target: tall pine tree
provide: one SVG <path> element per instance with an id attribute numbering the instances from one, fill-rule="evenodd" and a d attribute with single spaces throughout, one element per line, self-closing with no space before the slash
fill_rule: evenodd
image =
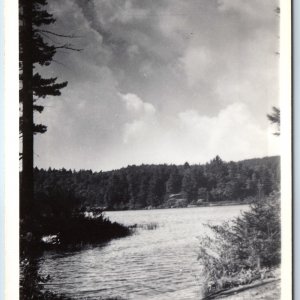
<path id="1" fill-rule="evenodd" d="M 170 175 L 166 183 L 166 190 L 167 194 L 176 194 L 180 192 L 181 191 L 181 187 L 182 177 L 179 173 L 178 168 L 175 166 L 173 166 Z"/>
<path id="2" fill-rule="evenodd" d="M 33 198 L 33 171 L 34 159 L 33 155 L 34 151 L 34 134 L 39 133 L 44 133 L 48 128 L 44 125 L 34 123 L 34 112 L 42 112 L 44 108 L 38 101 L 38 100 L 47 96 L 58 96 L 61 94 L 60 90 L 66 86 L 68 82 L 62 82 L 58 83 L 56 77 L 48 78 L 43 78 L 36 70 L 36 65 L 45 66 L 49 66 L 53 60 L 53 58 L 58 48 L 73 49 L 69 44 L 57 45 L 49 44 L 44 38 L 51 35 L 62 37 L 68 37 L 46 30 L 45 27 L 55 22 L 53 15 L 48 13 L 46 9 L 47 5 L 47 0 L 19 0 L 20 48 L 20 55 L 19 59 L 20 75 L 20 136 L 22 140 L 22 153 L 19 155 L 22 160 L 22 166 L 20 192 L 20 208 L 21 218 L 28 214 L 32 210 Z"/>
<path id="3" fill-rule="evenodd" d="M 191 201 L 197 200 L 198 190 L 197 182 L 195 174 L 191 169 L 191 168 L 185 170 L 182 180 L 182 191 L 185 198 L 187 199 L 188 203 L 193 202 Z"/>

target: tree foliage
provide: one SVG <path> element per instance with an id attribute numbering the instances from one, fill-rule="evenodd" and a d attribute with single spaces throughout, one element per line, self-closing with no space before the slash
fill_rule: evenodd
<path id="1" fill-rule="evenodd" d="M 72 37 L 55 33 L 46 28 L 55 22 L 55 18 L 47 10 L 47 0 L 19 0 L 19 23 L 20 41 L 19 45 L 20 93 L 20 117 L 19 128 L 22 147 L 20 154 L 20 159 L 22 159 L 22 171 L 20 185 L 21 211 L 22 218 L 33 209 L 32 203 L 33 195 L 34 136 L 36 133 L 45 133 L 47 129 L 47 125 L 34 123 L 34 112 L 42 113 L 44 109 L 44 105 L 41 100 L 49 96 L 61 96 L 61 89 L 67 86 L 67 82 L 58 82 L 56 77 L 52 77 L 46 78 L 42 76 L 41 71 L 52 63 L 57 50 L 61 48 L 77 50 L 70 45 L 65 43 L 54 44 L 49 36 L 54 35 L 65 39 Z"/>
<path id="2" fill-rule="evenodd" d="M 280 109 L 276 107 L 272 107 L 272 112 L 271 114 L 267 114 L 267 116 L 269 120 L 271 123 L 276 125 L 277 129 L 277 131 L 273 134 L 276 135 L 280 135 Z"/>
<path id="3" fill-rule="evenodd" d="M 117 170 L 105 172 L 93 172 L 89 170 L 74 171 L 63 169 L 59 170 L 51 169 L 47 170 L 41 169 L 35 169 L 35 194 L 40 195 L 51 189 L 58 189 L 67 195 L 72 192 L 82 205 L 105 207 L 109 209 L 140 209 L 148 207 L 171 207 L 191 205 L 205 202 L 228 201 L 240 201 L 258 197 L 259 187 L 261 187 L 261 192 L 259 196 L 268 195 L 275 190 L 279 190 L 280 176 L 279 166 L 280 162 L 279 157 L 268 157 L 270 158 L 257 159 L 227 163 L 218 158 L 204 165 L 151 165 L 131 166 Z"/>
<path id="4" fill-rule="evenodd" d="M 26 94 L 30 96 L 33 110 L 40 113 L 44 110 L 44 105 L 36 103 L 41 99 L 43 99 L 48 96 L 57 96 L 61 95 L 60 89 L 66 87 L 67 82 L 57 82 L 57 77 L 43 78 L 41 74 L 36 70 L 38 65 L 45 67 L 51 64 L 58 48 L 62 48 L 62 45 L 55 45 L 48 40 L 46 35 L 55 34 L 50 31 L 44 30 L 45 26 L 49 25 L 55 22 L 53 15 L 47 12 L 47 0 L 35 0 L 31 1 L 21 0 L 20 2 L 20 80 L 22 84 L 20 92 L 20 101 L 22 105 L 22 111 L 24 111 L 24 106 L 28 105 L 24 98 Z M 36 126 L 32 130 L 33 133 L 44 133 L 46 129 L 45 125 Z M 27 116 L 23 114 L 20 121 L 20 131 L 24 132 L 24 120 Z M 26 74 L 23 68 L 31 70 L 31 74 Z M 29 85 L 24 84 L 24 82 L 29 83 Z M 30 53 L 27 52 L 30 48 Z"/>
<path id="5" fill-rule="evenodd" d="M 280 196 L 277 192 L 260 201 L 256 201 L 249 210 L 245 212 L 239 217 L 230 222 L 227 222 L 220 225 L 208 225 L 211 231 L 209 235 L 201 239 L 200 244 L 199 261 L 203 268 L 203 274 L 206 280 L 203 287 L 205 295 L 213 293 L 223 289 L 230 288 L 234 286 L 249 283 L 255 279 L 261 278 L 267 270 L 280 264 L 281 254 L 280 204 Z"/>

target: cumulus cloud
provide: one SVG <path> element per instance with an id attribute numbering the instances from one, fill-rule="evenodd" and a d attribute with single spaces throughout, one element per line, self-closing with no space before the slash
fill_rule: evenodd
<path id="1" fill-rule="evenodd" d="M 261 12 L 265 12 L 270 11 L 275 12 L 277 6 L 279 6 L 279 1 L 267 1 L 253 0 L 249 1 L 245 0 L 218 0 L 219 8 L 220 11 L 228 13 L 232 13 L 233 12 L 237 14 L 241 14 L 247 17 L 248 18 L 255 19 L 256 21 L 260 21 L 264 22 L 269 19 L 272 15 L 269 13 L 265 14 L 265 16 L 257 11 L 257 7 L 259 7 Z"/>
<path id="2" fill-rule="evenodd" d="M 189 142 L 189 147 L 186 147 L 186 151 L 192 156 L 194 151 L 189 149 L 202 149 L 197 156 L 201 156 L 204 159 L 210 156 L 219 155 L 226 160 L 235 160 L 244 157 L 258 157 L 265 153 L 270 155 L 276 153 L 276 150 L 271 148 L 268 141 L 268 134 L 264 128 L 254 121 L 255 117 L 250 112 L 247 106 L 242 103 L 234 103 L 221 110 L 217 115 L 212 117 L 202 116 L 197 112 L 193 110 L 183 112 L 178 115 L 182 127 L 181 131 L 182 135 L 182 139 Z"/>
<path id="3" fill-rule="evenodd" d="M 117 148 L 113 153 L 116 158 L 116 164 L 126 161 L 125 165 L 129 164 L 154 163 L 171 163 L 182 164 L 186 161 L 193 163 L 204 163 L 218 155 L 224 160 L 229 161 L 231 160 L 236 161 L 243 159 L 277 154 L 279 150 L 279 139 L 273 135 L 271 126 L 266 130 L 255 121 L 255 116 L 250 111 L 247 105 L 239 103 L 233 103 L 213 116 L 207 116 L 202 114 L 198 111 L 192 109 L 180 112 L 170 120 L 166 122 L 156 116 L 155 120 L 147 119 L 134 119 L 132 122 L 125 124 L 123 134 L 122 158 L 119 154 Z"/>
<path id="4" fill-rule="evenodd" d="M 127 0 L 123 1 L 115 1 L 114 10 L 112 15 L 110 19 L 110 21 L 118 21 L 122 23 L 129 23 L 135 20 L 143 20 L 147 17 L 148 13 L 149 12 L 145 9 L 135 7 L 131 0 Z M 108 2 L 112 3 L 112 0 Z"/>
<path id="5" fill-rule="evenodd" d="M 126 143 L 132 142 L 134 140 L 141 140 L 147 133 L 149 127 L 148 126 L 148 122 L 142 119 L 137 119 L 139 120 L 135 120 L 129 123 L 125 123 L 123 131 L 123 142 Z"/>
<path id="6" fill-rule="evenodd" d="M 139 48 L 137 45 L 131 45 L 129 46 L 128 46 L 127 50 L 128 56 L 132 59 L 138 55 L 140 53 Z"/>
<path id="7" fill-rule="evenodd" d="M 199 81 L 204 79 L 207 73 L 209 68 L 212 64 L 212 59 L 210 54 L 208 50 L 203 47 L 193 47 L 187 49 L 184 55 L 181 59 L 185 73 L 187 77 L 188 83 L 191 87 L 192 86 L 198 83 Z"/>
<path id="8" fill-rule="evenodd" d="M 49 9 L 57 19 L 56 23 L 51 25 L 54 32 L 72 34 L 80 37 L 70 41 L 75 47 L 84 49 L 79 52 L 58 51 L 53 64 L 48 68 L 43 68 L 43 73 L 69 82 L 61 97 L 44 99 L 45 111 L 36 117 L 37 121 L 48 125 L 48 133 L 35 137 L 36 164 L 41 167 L 60 167 L 102 169 L 112 169 L 135 163 L 162 163 L 205 162 L 218 153 L 224 159 L 239 159 L 276 153 L 274 143 L 277 139 L 270 132 L 266 115 L 274 105 L 278 107 L 278 57 L 275 53 L 278 49 L 278 29 L 279 17 L 274 11 L 278 3 L 274 0 L 254 1 L 218 0 L 188 1 L 176 0 L 153 1 L 143 0 L 109 0 L 97 1 L 49 0 Z"/>
<path id="9" fill-rule="evenodd" d="M 122 100 L 126 105 L 127 110 L 130 112 L 131 112 L 148 115 L 153 115 L 155 112 L 156 111 L 154 106 L 150 103 L 144 102 L 136 95 L 131 93 L 125 94 L 121 94 L 122 93 L 119 94 Z"/>
<path id="10" fill-rule="evenodd" d="M 102 37 L 104 41 L 109 41 L 112 37 L 110 33 L 108 31 L 104 30 L 104 26 L 101 22 L 100 16 L 97 13 L 96 5 L 95 4 L 93 0 L 86 1 L 84 0 L 75 0 L 78 6 L 81 10 L 86 20 L 92 29 L 99 33 Z"/>
<path id="11" fill-rule="evenodd" d="M 155 118 L 156 109 L 151 103 L 143 102 L 141 98 L 136 95 L 131 93 L 125 94 L 119 94 L 120 98 L 125 104 L 127 111 L 133 114 L 133 119 L 132 119 L 124 124 L 123 133 L 123 139 L 124 143 L 127 143 L 134 139 L 139 140 L 143 139 L 147 134 L 156 121 Z"/>

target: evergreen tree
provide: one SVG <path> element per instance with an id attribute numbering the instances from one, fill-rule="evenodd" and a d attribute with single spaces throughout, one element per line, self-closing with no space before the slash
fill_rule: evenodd
<path id="1" fill-rule="evenodd" d="M 140 186 L 139 191 L 137 198 L 137 202 L 135 206 L 135 208 L 142 208 L 146 207 L 148 203 L 147 202 L 148 193 L 149 185 L 149 180 L 145 175 L 142 179 Z"/>
<path id="2" fill-rule="evenodd" d="M 191 169 L 186 169 L 186 170 L 182 179 L 182 191 L 189 204 L 192 201 L 197 200 L 198 192 L 197 180 L 195 176 L 194 172 L 191 171 Z"/>
<path id="3" fill-rule="evenodd" d="M 63 198 L 70 194 L 69 191 L 74 191 L 74 196 L 79 199 L 82 206 L 107 206 L 105 200 L 112 208 L 121 209 L 130 209 L 143 208 L 149 206 L 173 206 L 177 200 L 182 200 L 180 207 L 200 199 L 205 202 L 226 200 L 239 201 L 251 197 L 262 199 L 263 196 L 279 189 L 280 172 L 279 168 L 280 162 L 278 157 L 249 160 L 237 163 L 223 163 L 223 168 L 211 170 L 209 165 L 193 165 L 186 168 L 182 166 L 152 165 L 130 166 L 119 170 L 104 172 L 96 172 L 80 170 L 72 172 L 64 169 L 58 170 L 52 169 L 46 170 L 34 168 L 35 182 L 35 193 L 44 193 L 49 194 L 52 189 L 59 188 Z M 182 190 L 182 195 L 169 197 L 172 194 L 177 194 Z M 223 176 L 219 175 L 220 169 Z"/>
<path id="4" fill-rule="evenodd" d="M 58 96 L 61 94 L 60 90 L 66 86 L 68 82 L 62 82 L 58 83 L 56 77 L 44 78 L 36 71 L 36 66 L 50 66 L 57 49 L 62 48 L 76 50 L 67 44 L 59 45 L 50 44 L 44 39 L 52 35 L 60 37 L 69 37 L 46 30 L 45 26 L 49 25 L 55 22 L 54 16 L 46 11 L 47 0 L 19 0 L 20 38 L 20 80 L 21 84 L 20 95 L 20 107 L 21 111 L 20 124 L 20 135 L 22 139 L 22 152 L 19 157 L 22 158 L 22 168 L 20 192 L 21 208 L 21 216 L 24 216 L 25 212 L 31 211 L 33 198 L 33 171 L 34 159 L 33 155 L 34 145 L 34 134 L 39 133 L 43 133 L 48 129 L 44 124 L 34 124 L 34 112 L 42 112 L 45 107 L 36 101 L 47 96 Z"/>
<path id="5" fill-rule="evenodd" d="M 271 114 L 267 114 L 267 116 L 269 120 L 271 123 L 276 125 L 277 129 L 277 131 L 273 134 L 276 135 L 280 135 L 280 109 L 279 109 L 276 107 L 272 107 L 273 112 Z"/>
<path id="6" fill-rule="evenodd" d="M 136 205 L 137 200 L 139 191 L 139 184 L 138 186 L 139 181 L 139 177 L 136 171 L 136 167 L 129 167 L 127 171 L 127 175 L 126 178 L 128 183 L 128 187 L 129 207 L 130 209 L 134 209 Z"/>
<path id="7" fill-rule="evenodd" d="M 211 173 L 217 180 L 226 176 L 227 176 L 228 172 L 227 167 L 223 160 L 217 155 L 214 159 L 213 158 L 208 166 L 209 173 Z"/>
<path id="8" fill-rule="evenodd" d="M 156 207 L 162 204 L 165 193 L 165 183 L 159 171 L 155 171 L 152 176 L 149 182 L 149 189 L 148 198 L 148 202 L 151 206 Z"/>
<path id="9" fill-rule="evenodd" d="M 121 182 L 120 178 L 117 174 L 113 173 L 110 177 L 108 183 L 107 189 L 105 197 L 106 205 L 109 208 L 117 208 L 120 203 L 122 202 L 123 198 L 122 199 L 123 196 L 121 188 Z"/>
<path id="10" fill-rule="evenodd" d="M 181 190 L 181 185 L 182 177 L 179 173 L 178 168 L 175 166 L 172 170 L 170 174 L 169 178 L 166 183 L 166 193 L 169 194 L 176 194 L 180 192 Z"/>
<path id="11" fill-rule="evenodd" d="M 261 175 L 261 181 L 263 189 L 264 195 L 268 195 L 274 190 L 273 186 L 272 177 L 269 171 L 267 171 L 269 170 L 264 168 Z"/>
<path id="12" fill-rule="evenodd" d="M 207 202 L 209 201 L 209 195 L 207 189 L 208 188 L 202 187 L 198 189 L 198 198 L 200 201 Z"/>

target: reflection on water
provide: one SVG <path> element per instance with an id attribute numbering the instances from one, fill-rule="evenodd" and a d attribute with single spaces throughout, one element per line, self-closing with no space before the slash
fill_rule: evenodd
<path id="1" fill-rule="evenodd" d="M 160 300 L 169 299 L 199 299 L 201 280 L 199 276 L 200 267 L 197 261 L 198 240 L 208 229 L 202 225 L 207 223 L 216 224 L 233 218 L 248 206 L 225 206 L 223 207 L 212 207 L 154 210 L 106 212 L 106 214 L 110 219 L 127 225 L 156 223 L 158 227 L 154 230 L 147 230 L 147 226 L 139 226 L 135 234 L 128 237 L 114 240 L 102 246 L 86 248 L 75 252 L 45 252 L 40 265 L 41 273 L 51 275 L 51 280 L 45 285 L 46 289 L 60 293 L 64 293 L 75 299 L 98 299 L 118 296 L 124 299 L 156 299 Z"/>

